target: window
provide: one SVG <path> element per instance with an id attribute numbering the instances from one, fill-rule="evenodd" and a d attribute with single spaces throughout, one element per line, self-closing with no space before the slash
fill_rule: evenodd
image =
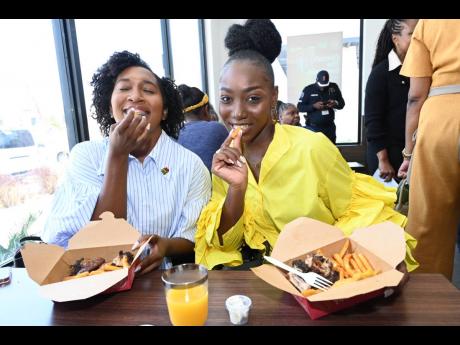
<path id="1" fill-rule="evenodd" d="M 46 212 L 63 171 L 69 148 L 60 85 L 51 20 L 0 20 L 0 44 L 3 54 L 0 55 L 0 74 L 2 78 L 0 85 L 0 101 L 2 108 L 0 115 L 0 217 L 2 224 L 0 231 L 0 263 L 11 257 L 19 245 L 18 239 L 26 235 L 40 235 L 46 218 Z"/>
<path id="2" fill-rule="evenodd" d="M 204 91 L 204 87 L 202 83 L 201 53 L 200 48 L 200 40 L 197 19 L 173 19 L 169 21 L 173 67 L 173 73 L 176 84 L 185 84 L 196 87 Z"/>
<path id="3" fill-rule="evenodd" d="M 337 110 L 335 120 L 337 128 L 337 144 L 350 144 L 360 142 L 359 131 L 359 84 L 360 66 L 359 62 L 360 40 L 360 19 L 272 19 L 281 35 L 283 43 L 281 54 L 274 64 L 275 81 L 279 88 L 279 99 L 291 103 L 297 104 L 301 92 L 304 87 L 315 82 L 317 71 L 324 69 L 330 71 L 330 80 L 337 83 L 341 90 L 346 106 L 341 110 Z M 287 71 L 290 63 L 301 64 L 306 67 L 291 74 Z M 294 60 L 299 57 L 299 61 L 288 61 L 288 57 Z M 305 119 L 300 117 L 303 124 Z"/>
<path id="4" fill-rule="evenodd" d="M 163 51 L 160 20 L 142 20 L 138 19 L 132 20 L 84 20 L 80 19 L 75 21 L 83 85 L 85 97 L 85 102 L 88 119 L 88 126 L 91 139 L 102 137 L 96 120 L 91 117 L 92 91 L 90 84 L 93 75 L 100 66 L 107 61 L 114 52 L 126 50 L 140 55 L 142 59 L 148 63 L 153 71 L 160 77 L 165 76 L 165 71 L 163 65 Z"/>

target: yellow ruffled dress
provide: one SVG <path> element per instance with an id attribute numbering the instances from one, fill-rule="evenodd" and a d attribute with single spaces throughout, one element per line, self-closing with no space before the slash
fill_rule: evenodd
<path id="1" fill-rule="evenodd" d="M 392 209 L 396 200 L 396 189 L 386 187 L 369 176 L 352 171 L 338 150 L 324 135 L 299 127 L 276 124 L 274 137 L 263 159 L 258 184 L 249 169 L 248 185 L 245 197 L 244 213 L 237 223 L 224 234 L 221 246 L 216 230 L 219 226 L 222 209 L 228 188 L 228 184 L 216 176 L 212 177 L 213 190 L 211 200 L 203 210 L 198 221 L 195 239 L 195 261 L 211 269 L 217 265 L 236 266 L 242 264 L 242 258 L 239 249 L 244 241 L 253 249 L 266 249 L 263 243 L 267 240 L 273 248 L 280 232 L 286 224 L 299 217 L 309 217 L 339 227 L 346 235 L 350 235 L 354 229 L 367 226 L 389 220 L 402 227 L 406 226 L 407 218 Z M 406 233 L 406 262 L 409 272 L 419 266 L 410 254 L 416 244 L 416 240 Z"/>

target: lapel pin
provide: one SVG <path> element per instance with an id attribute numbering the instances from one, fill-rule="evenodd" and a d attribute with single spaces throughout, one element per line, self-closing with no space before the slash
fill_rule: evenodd
<path id="1" fill-rule="evenodd" d="M 169 169 L 166 165 L 166 167 L 163 167 L 161 170 L 162 174 L 165 175 L 169 173 Z"/>

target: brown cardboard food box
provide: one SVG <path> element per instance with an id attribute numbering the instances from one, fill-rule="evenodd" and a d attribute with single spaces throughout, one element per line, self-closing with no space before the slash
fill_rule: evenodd
<path id="1" fill-rule="evenodd" d="M 118 219 L 110 212 L 104 212 L 100 217 L 101 221 L 92 221 L 80 230 L 69 240 L 67 250 L 57 245 L 40 243 L 27 243 L 21 251 L 26 269 L 30 278 L 40 285 L 39 290 L 41 295 L 54 301 L 60 302 L 85 299 L 100 293 L 108 293 L 127 290 L 131 288 L 135 274 L 135 269 L 140 262 L 139 256 L 148 244 L 147 241 L 137 252 L 130 267 L 95 275 L 64 281 L 64 277 L 69 275 L 70 265 L 80 258 L 92 258 L 101 257 L 110 262 L 117 256 L 120 250 L 129 251 L 140 236 L 139 232 L 123 219 Z"/>
<path id="2" fill-rule="evenodd" d="M 267 263 L 252 270 L 257 276 L 275 287 L 292 294 L 313 320 L 337 311 L 341 310 L 383 294 L 386 287 L 396 287 L 404 275 L 394 268 L 405 258 L 405 249 L 404 230 L 390 221 L 379 224 L 355 230 L 349 238 L 352 252 L 364 254 L 374 269 L 381 270 L 379 274 L 365 279 L 351 282 L 305 298 L 291 283 L 286 276 L 286 271 Z M 303 259 L 307 254 L 321 248 L 325 256 L 332 257 L 333 253 L 338 253 L 347 239 L 341 230 L 335 227 L 310 218 L 301 217 L 286 225 L 279 237 L 273 249 L 271 256 L 291 266 L 292 261 L 296 259 Z"/>

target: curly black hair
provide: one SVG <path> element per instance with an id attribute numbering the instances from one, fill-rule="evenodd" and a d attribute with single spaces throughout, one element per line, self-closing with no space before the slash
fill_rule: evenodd
<path id="1" fill-rule="evenodd" d="M 140 58 L 139 54 L 126 51 L 115 52 L 97 71 L 93 76 L 90 85 L 94 87 L 93 92 L 92 108 L 94 108 L 94 113 L 92 117 L 97 120 L 102 134 L 107 137 L 110 132 L 110 126 L 115 123 L 110 111 L 111 99 L 117 77 L 128 67 L 138 66 L 150 70 L 158 82 L 163 100 L 164 107 L 168 112 L 167 118 L 160 123 L 161 127 L 170 136 L 177 139 L 180 130 L 183 126 L 184 119 L 182 102 L 176 86 L 173 80 L 164 77 L 160 78 L 153 72 L 147 63 Z"/>
<path id="2" fill-rule="evenodd" d="M 272 21 L 268 19 L 248 19 L 244 25 L 234 24 L 230 27 L 225 38 L 225 45 L 229 50 L 229 60 L 225 63 L 224 68 L 235 60 L 248 60 L 261 67 L 265 70 L 270 82 L 274 85 L 274 73 L 271 64 L 281 52 L 282 39 L 278 31 Z"/>

